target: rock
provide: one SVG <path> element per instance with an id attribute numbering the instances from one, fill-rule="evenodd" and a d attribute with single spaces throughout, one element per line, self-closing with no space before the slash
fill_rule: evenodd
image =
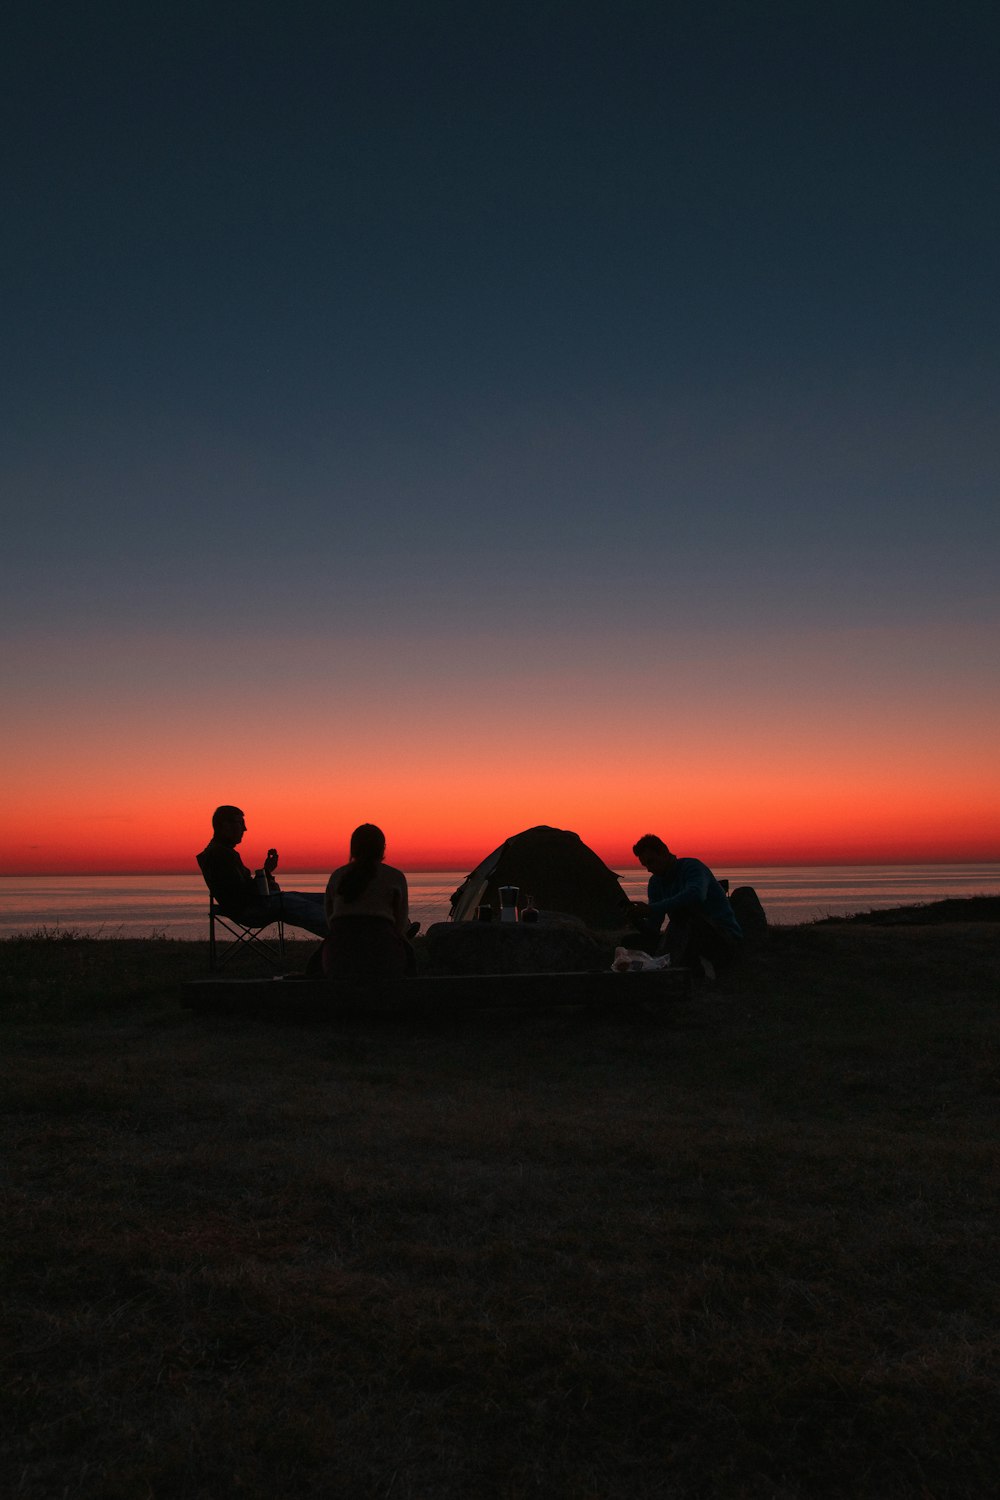
<path id="1" fill-rule="evenodd" d="M 599 938 L 571 918 L 567 923 L 552 919 L 535 924 L 490 922 L 437 923 L 430 927 L 422 942 L 428 965 L 424 972 L 435 974 L 477 974 L 578 972 L 610 968 L 613 948 L 606 939 Z"/>

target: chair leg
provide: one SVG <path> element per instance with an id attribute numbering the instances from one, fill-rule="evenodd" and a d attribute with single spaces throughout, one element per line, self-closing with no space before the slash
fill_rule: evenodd
<path id="1" fill-rule="evenodd" d="M 247 949 L 256 953 L 274 967 L 282 967 L 284 963 L 284 925 L 281 919 L 277 920 L 277 946 L 259 936 L 267 927 L 255 928 L 243 926 L 237 920 L 224 917 L 220 914 L 213 900 L 210 907 L 209 920 L 209 970 L 213 973 L 232 960 L 243 950 Z M 230 934 L 232 939 L 221 951 L 216 931 L 217 924 Z"/>
<path id="2" fill-rule="evenodd" d="M 210 901 L 209 918 L 209 972 L 215 973 L 217 966 L 217 945 L 215 923 L 215 915 L 214 902 Z"/>

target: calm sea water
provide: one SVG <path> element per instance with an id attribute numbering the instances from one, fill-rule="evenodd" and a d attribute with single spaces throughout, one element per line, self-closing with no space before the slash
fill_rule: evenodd
<path id="1" fill-rule="evenodd" d="M 0 877 L 0 938 L 41 930 L 66 929 L 103 937 L 146 937 L 155 933 L 178 939 L 199 939 L 207 934 L 207 896 L 199 874 L 154 876 Z M 749 883 L 757 889 L 771 923 L 796 924 L 822 917 L 968 895 L 1000 893 L 1000 864 L 932 865 L 894 866 L 747 866 L 719 867 L 717 874 L 729 876 L 732 886 Z M 450 895 L 463 880 L 466 871 L 413 873 L 410 877 L 411 914 L 426 927 L 448 917 Z M 327 874 L 292 873 L 281 876 L 285 889 L 324 890 Z M 624 874 L 622 887 L 631 898 L 645 898 L 645 876 L 641 871 Z"/>

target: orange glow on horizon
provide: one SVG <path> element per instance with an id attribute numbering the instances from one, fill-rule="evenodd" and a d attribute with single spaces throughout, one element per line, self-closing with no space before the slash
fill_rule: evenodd
<path id="1" fill-rule="evenodd" d="M 270 844 L 279 848 L 282 870 L 327 872 L 345 859 L 350 832 L 359 821 L 377 821 L 387 833 L 387 859 L 407 870 L 469 870 L 507 837 L 539 822 L 573 830 L 611 866 L 621 872 L 638 868 L 630 846 L 645 831 L 659 832 L 677 853 L 696 854 L 711 865 L 804 864 L 992 863 L 1000 860 L 1000 811 L 943 808 L 925 813 L 915 828 L 907 798 L 862 804 L 850 820 L 834 802 L 811 815 L 787 794 L 785 818 L 753 817 L 732 805 L 710 811 L 692 807 L 682 816 L 651 812 L 644 798 L 633 797 L 595 818 L 592 803 L 573 806 L 555 798 L 550 811 L 533 804 L 521 808 L 513 794 L 498 806 L 452 804 L 447 828 L 437 828 L 433 817 L 404 807 L 401 796 L 359 800 L 357 811 L 331 805 L 315 822 L 336 831 L 327 839 L 286 803 L 261 796 L 243 798 L 249 827 L 239 851 L 247 865 L 258 865 Z M 209 840 L 211 805 L 189 801 L 178 807 L 160 807 L 144 815 L 138 805 L 104 817 L 65 810 L 48 828 L 32 827 L 24 816 L 7 821 L 3 852 L 4 871 L 9 874 L 127 874 L 195 872 L 194 855 Z"/>
<path id="2" fill-rule="evenodd" d="M 530 766 L 461 768 L 460 758 L 443 769 L 440 756 L 411 757 L 402 779 L 380 764 L 337 777 L 334 790 L 304 773 L 297 785 L 276 792 L 268 766 L 244 767 L 237 778 L 149 757 L 126 782 L 105 769 L 81 767 L 77 779 L 48 777 L 43 797 L 25 775 L 0 824 L 0 866 L 6 873 L 186 873 L 211 835 L 210 814 L 216 802 L 236 801 L 246 812 L 248 831 L 240 850 L 247 865 L 259 863 L 269 845 L 278 847 L 283 870 L 328 871 L 344 860 L 351 830 L 361 821 L 377 822 L 387 834 L 388 858 L 405 869 L 470 869 L 508 836 L 541 822 L 575 831 L 616 870 L 633 868 L 632 844 L 642 832 L 657 832 L 679 853 L 695 854 L 711 863 L 774 864 L 981 862 L 1000 861 L 1000 795 L 985 751 L 978 766 L 968 757 L 962 782 L 952 785 L 921 764 L 855 765 L 848 775 L 835 752 L 793 768 L 744 754 L 736 776 L 722 757 L 704 757 L 671 789 L 669 780 L 599 756 L 554 775 Z"/>
<path id="3" fill-rule="evenodd" d="M 526 665 L 483 678 L 475 640 L 461 661 L 437 657 L 427 675 L 400 671 L 395 637 L 384 659 L 371 648 L 355 678 L 317 695 L 314 680 L 274 676 L 264 722 L 249 710 L 238 685 L 182 675 L 183 642 L 101 642 L 101 660 L 138 673 L 157 668 L 157 691 L 118 687 L 113 670 L 98 698 L 69 641 L 60 644 L 60 693 L 52 694 L 40 661 L 25 658 L 22 714 L 4 725 L 5 795 L 0 817 L 0 868 L 7 874 L 194 873 L 194 855 L 208 842 L 213 805 L 235 801 L 248 815 L 242 858 L 253 867 L 274 844 L 284 871 L 329 871 L 345 859 L 350 831 L 361 821 L 375 821 L 387 832 L 387 858 L 405 869 L 470 869 L 507 837 L 539 822 L 574 830 L 617 871 L 636 869 L 631 844 L 647 830 L 711 864 L 1000 862 L 1000 788 L 994 767 L 999 703 L 966 664 L 993 660 L 993 639 L 939 629 L 879 637 L 861 633 L 773 642 L 755 678 L 741 665 L 726 675 L 732 633 L 691 645 L 666 694 L 651 692 L 647 669 L 628 669 L 630 642 L 602 643 L 606 655 L 582 669 L 574 657 L 540 664 L 539 652 L 525 651 Z M 928 710 L 927 673 L 938 651 L 933 714 Z"/>

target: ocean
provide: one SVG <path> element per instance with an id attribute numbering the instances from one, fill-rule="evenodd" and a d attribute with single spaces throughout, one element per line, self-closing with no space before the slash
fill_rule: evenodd
<path id="1" fill-rule="evenodd" d="M 207 936 L 207 895 L 199 874 L 181 875 L 0 877 L 0 938 L 41 931 L 68 931 L 106 938 L 163 936 L 189 940 Z M 1000 864 L 932 864 L 924 865 L 806 866 L 720 866 L 715 873 L 729 878 L 732 888 L 745 883 L 755 887 L 772 924 L 797 924 L 829 916 L 979 894 L 1000 894 Z M 450 895 L 465 877 L 466 871 L 409 873 L 411 914 L 425 928 L 448 917 Z M 280 872 L 281 883 L 288 889 L 323 891 L 328 873 Z M 643 871 L 623 872 L 622 887 L 630 897 L 644 899 L 646 878 Z"/>

